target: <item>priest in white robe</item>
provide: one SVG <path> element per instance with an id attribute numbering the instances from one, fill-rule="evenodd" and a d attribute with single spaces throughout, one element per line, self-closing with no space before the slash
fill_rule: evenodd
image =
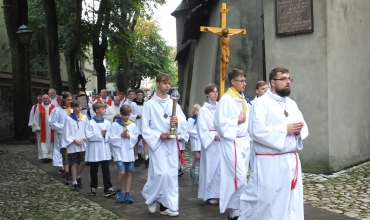
<path id="1" fill-rule="evenodd" d="M 238 219 L 239 215 L 240 201 L 240 197 L 247 183 L 247 179 L 246 178 L 249 165 L 250 147 L 250 140 L 248 132 L 248 120 L 249 112 L 248 104 L 245 99 L 243 94 L 246 84 L 246 74 L 242 71 L 234 68 L 228 75 L 229 82 L 231 86 L 219 101 L 215 115 L 214 122 L 215 128 L 221 137 L 221 171 L 220 206 L 220 212 L 224 213 L 228 208 L 230 212 L 229 219 L 234 220 Z"/>
<path id="2" fill-rule="evenodd" d="M 55 106 L 58 106 L 60 104 L 61 100 L 57 95 L 56 92 L 56 90 L 52 88 L 51 88 L 48 90 L 48 94 L 50 99 L 50 103 Z"/>
<path id="3" fill-rule="evenodd" d="M 50 162 L 52 158 L 53 154 L 54 135 L 54 131 L 50 127 L 48 121 L 49 121 L 49 117 L 51 113 L 55 107 L 54 105 L 50 104 L 50 100 L 49 96 L 45 94 L 42 98 L 42 102 L 41 105 L 38 105 L 35 112 L 32 130 L 34 133 L 35 131 L 37 136 L 38 152 L 38 159 L 44 162 Z"/>
<path id="4" fill-rule="evenodd" d="M 271 91 L 267 91 L 265 95 L 255 100 L 253 107 L 253 111 L 249 123 L 249 131 L 253 142 L 255 154 L 254 163 L 254 170 L 251 174 L 250 180 L 241 197 L 241 208 L 242 212 L 239 219 L 244 220 L 258 220 L 262 219 L 267 220 L 304 220 L 303 205 L 303 191 L 301 165 L 297 151 L 303 148 L 302 140 L 308 136 L 308 130 L 302 114 L 293 100 L 289 98 L 291 80 L 289 70 L 282 68 L 275 68 L 270 72 L 269 77 L 271 87 Z"/>
<path id="5" fill-rule="evenodd" d="M 175 133 L 180 136 L 187 128 L 187 124 L 186 117 L 177 103 L 176 112 L 176 116 L 170 117 L 172 111 L 173 101 L 167 93 L 170 88 L 170 75 L 161 73 L 157 76 L 156 83 L 158 90 L 156 95 L 144 105 L 142 117 L 142 134 L 149 147 L 149 153 L 150 157 L 147 182 L 144 186 L 142 193 L 146 201 L 145 202 L 148 206 L 150 212 L 155 214 L 158 204 L 160 204 L 160 213 L 163 215 L 174 216 L 178 216 L 179 203 L 178 172 L 179 150 L 175 138 L 168 139 L 168 135 L 170 128 L 170 120 L 176 124 Z"/>
<path id="6" fill-rule="evenodd" d="M 211 204 L 218 204 L 218 200 L 220 197 L 221 169 L 220 165 L 221 153 L 220 136 L 216 130 L 213 121 L 217 106 L 218 91 L 218 87 L 214 84 L 206 85 L 205 91 L 206 97 L 207 95 L 207 100 L 200 109 L 198 113 L 197 124 L 197 134 L 199 134 L 199 138 L 201 143 L 201 154 L 200 158 L 199 181 L 198 198 L 202 199 L 207 202 Z"/>
<path id="7" fill-rule="evenodd" d="M 117 119 L 121 117 L 120 114 L 120 100 L 118 96 L 115 96 L 113 100 L 113 102 L 114 102 L 112 106 L 107 108 L 106 110 L 106 114 L 102 117 L 107 120 L 111 123 L 112 123 Z"/>

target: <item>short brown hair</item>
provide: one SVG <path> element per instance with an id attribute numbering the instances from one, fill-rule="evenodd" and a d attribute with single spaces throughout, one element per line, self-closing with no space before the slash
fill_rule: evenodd
<path id="1" fill-rule="evenodd" d="M 159 73 L 156 78 L 156 82 L 167 81 L 171 81 L 172 79 L 170 75 L 166 73 Z"/>
<path id="2" fill-rule="evenodd" d="M 137 89 L 135 92 L 136 94 L 141 93 L 145 94 L 143 93 L 145 92 L 141 89 Z"/>
<path id="3" fill-rule="evenodd" d="M 242 76 L 246 77 L 246 73 L 243 71 L 239 69 L 234 68 L 234 69 L 231 70 L 228 74 L 228 78 L 230 85 L 232 85 L 231 83 L 231 79 L 232 80 L 238 77 L 238 76 Z"/>
<path id="4" fill-rule="evenodd" d="M 289 73 L 289 70 L 281 67 L 277 67 L 272 70 L 271 71 L 269 74 L 269 82 L 271 83 L 272 80 L 276 78 L 278 72 L 285 73 Z"/>
<path id="5" fill-rule="evenodd" d="M 104 108 L 105 110 L 106 106 L 104 103 L 100 102 L 95 102 L 93 105 L 93 110 L 95 113 L 97 109 Z"/>
<path id="6" fill-rule="evenodd" d="M 267 83 L 264 81 L 258 81 L 255 86 L 255 88 L 256 90 L 263 86 L 265 86 Z"/>
<path id="7" fill-rule="evenodd" d="M 133 89 L 128 89 L 127 91 L 127 95 L 130 95 L 128 94 L 132 92 L 135 93 L 135 90 Z"/>
<path id="8" fill-rule="evenodd" d="M 213 91 L 215 87 L 216 89 L 217 87 L 218 92 L 219 91 L 219 87 L 217 85 L 213 84 L 209 84 L 205 87 L 204 92 L 206 95 Z"/>
<path id="9" fill-rule="evenodd" d="M 120 114 L 126 116 L 126 115 L 130 115 L 132 111 L 131 107 L 129 105 L 125 104 L 121 106 L 120 109 Z"/>
<path id="10" fill-rule="evenodd" d="M 70 107 L 73 107 L 71 108 L 75 107 L 79 107 L 80 105 L 79 101 L 77 100 L 72 100 L 70 104 Z"/>

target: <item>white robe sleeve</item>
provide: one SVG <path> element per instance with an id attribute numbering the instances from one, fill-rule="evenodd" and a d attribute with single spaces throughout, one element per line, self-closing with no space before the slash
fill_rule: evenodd
<path id="1" fill-rule="evenodd" d="M 248 130 L 251 137 L 254 141 L 261 143 L 261 144 L 274 149 L 278 149 L 280 152 L 285 146 L 285 141 L 287 134 L 287 128 L 286 124 L 277 125 L 277 126 L 266 125 L 266 116 L 269 110 L 264 103 L 257 100 L 254 104 L 252 113 L 249 122 L 249 126 Z"/>
<path id="2" fill-rule="evenodd" d="M 133 102 L 132 102 L 130 106 L 132 108 L 132 112 L 130 116 L 130 120 L 134 122 L 136 121 L 137 117 L 138 110 L 137 108 L 137 104 Z"/>
<path id="3" fill-rule="evenodd" d="M 130 149 L 133 149 L 135 146 L 137 142 L 138 138 L 138 129 L 136 125 L 133 125 L 129 127 L 129 132 L 130 136 L 129 141 L 129 145 Z"/>
<path id="4" fill-rule="evenodd" d="M 109 141 L 112 146 L 120 148 L 122 147 L 122 145 L 121 138 L 122 140 L 121 134 L 123 131 L 122 127 L 116 123 L 113 123 L 110 129 L 109 136 Z"/>
<path id="5" fill-rule="evenodd" d="M 61 124 L 59 123 L 60 117 L 60 115 L 59 110 L 61 109 L 54 109 L 51 114 L 49 118 L 49 122 L 50 128 L 54 130 L 56 132 L 60 134 L 62 134 L 63 130 L 63 125 L 65 124 Z"/>
<path id="6" fill-rule="evenodd" d="M 40 131 L 41 131 L 40 124 L 40 113 L 39 108 L 36 108 L 35 114 L 33 116 L 32 130 L 33 132 Z M 31 111 L 32 111 L 33 114 L 33 107 Z"/>
<path id="7" fill-rule="evenodd" d="M 73 120 L 70 120 L 68 117 L 65 121 L 65 125 L 64 126 L 62 135 L 64 142 L 67 147 L 73 143 L 75 139 L 74 134 L 73 124 L 70 123 L 78 123 Z"/>
<path id="8" fill-rule="evenodd" d="M 145 141 L 152 150 L 155 151 L 158 147 L 162 141 L 160 138 L 161 133 L 165 131 L 158 130 L 160 129 L 155 126 L 156 125 L 151 125 L 153 124 L 155 119 L 152 118 L 151 110 L 151 106 L 149 103 L 146 105 L 144 105 L 142 116 L 142 134 Z"/>
<path id="9" fill-rule="evenodd" d="M 208 110 L 201 108 L 198 113 L 198 117 L 197 126 L 196 126 L 202 146 L 206 149 L 214 142 L 215 134 L 214 132 L 208 130 L 210 129 L 207 124 L 206 119 L 207 121 L 207 113 L 204 111 L 208 111 Z"/>
<path id="10" fill-rule="evenodd" d="M 225 138 L 234 141 L 236 138 L 238 130 L 238 120 L 240 113 L 240 112 L 239 108 L 233 109 L 236 103 L 235 102 L 232 98 L 228 97 L 228 95 L 225 95 L 220 101 L 218 104 L 217 109 L 215 115 L 214 122 L 215 128 L 222 138 Z"/>
<path id="11" fill-rule="evenodd" d="M 28 126 L 33 126 L 34 118 L 35 111 L 34 110 L 34 104 L 31 108 L 30 113 Z M 38 109 L 37 107 L 36 109 Z"/>
<path id="12" fill-rule="evenodd" d="M 181 136 L 183 138 L 187 140 L 189 139 L 189 136 L 187 132 L 187 122 L 186 117 L 181 109 L 180 105 L 177 104 L 176 113 L 176 115 L 178 119 L 178 124 L 176 130 L 176 134 Z"/>
<path id="13" fill-rule="evenodd" d="M 86 139 L 92 142 L 97 141 L 103 141 L 104 139 L 102 134 L 101 133 L 99 129 L 99 132 L 97 128 L 96 130 L 95 128 L 96 132 L 94 132 L 94 127 L 99 125 L 93 125 L 91 124 L 96 122 L 91 122 L 87 124 L 85 133 Z"/>
<path id="14" fill-rule="evenodd" d="M 303 148 L 303 139 L 305 139 L 308 135 L 309 134 L 307 125 L 305 121 L 304 120 L 302 113 L 298 110 L 298 116 L 299 120 L 297 121 L 304 122 L 304 126 L 303 126 L 299 135 L 296 135 L 297 147 L 298 150 L 302 150 Z"/>

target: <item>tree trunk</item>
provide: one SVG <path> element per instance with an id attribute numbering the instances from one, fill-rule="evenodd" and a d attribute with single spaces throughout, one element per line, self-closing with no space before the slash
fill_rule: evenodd
<path id="1" fill-rule="evenodd" d="M 48 74 L 50 83 L 50 87 L 54 88 L 59 95 L 62 91 L 62 83 L 60 71 L 60 61 L 59 52 L 58 35 L 58 31 L 57 16 L 55 0 L 44 0 L 43 2 L 45 11 L 46 27 L 46 31 L 48 51 L 47 59 L 48 69 Z"/>
<path id="2" fill-rule="evenodd" d="M 110 21 L 111 8 L 111 4 L 109 0 L 101 0 L 100 5 L 98 10 L 98 14 L 97 21 L 94 27 L 93 36 L 93 49 L 94 67 L 96 71 L 97 75 L 97 81 L 98 93 L 101 90 L 106 88 L 106 69 L 103 62 L 104 60 L 106 51 L 108 47 L 108 32 Z"/>
<path id="3" fill-rule="evenodd" d="M 72 51 L 66 51 L 64 55 L 65 55 L 66 67 L 68 76 L 69 90 L 72 94 L 75 94 L 77 92 L 78 88 L 78 79 L 77 74 L 75 70 L 75 57 L 72 53 Z"/>
<path id="4" fill-rule="evenodd" d="M 29 136 L 28 122 L 29 118 L 29 111 L 33 103 L 31 95 L 31 80 L 28 62 L 26 51 L 19 39 L 16 33 L 19 27 L 24 24 L 28 25 L 28 9 L 27 0 L 3 0 L 3 8 L 5 21 L 11 52 L 12 72 L 13 78 L 14 110 L 14 129 L 15 139 L 18 141 L 27 140 Z"/>
<path id="5" fill-rule="evenodd" d="M 77 64 L 77 55 L 80 51 L 81 31 L 82 6 L 82 0 L 76 0 L 76 18 L 74 28 L 74 36 L 72 39 L 72 49 L 65 51 L 65 57 L 67 69 L 69 86 L 69 90 L 72 94 L 77 93 L 77 92 L 79 88 L 78 83 L 79 85 L 79 80 L 81 83 L 81 87 L 84 88 L 85 86 L 82 81 L 81 82 L 80 80 L 81 76 L 80 75 L 79 66 L 75 64 Z"/>

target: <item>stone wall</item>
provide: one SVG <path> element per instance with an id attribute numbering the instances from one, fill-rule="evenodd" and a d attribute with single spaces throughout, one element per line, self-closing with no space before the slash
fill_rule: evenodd
<path id="1" fill-rule="evenodd" d="M 370 56 L 370 16 L 368 12 L 370 8 L 370 1 L 364 0 L 353 1 L 341 0 L 313 0 L 314 33 L 277 37 L 275 33 L 275 0 L 263 0 L 266 49 L 266 67 L 267 73 L 275 67 L 281 66 L 289 69 L 293 79 L 291 98 L 295 100 L 303 114 L 308 125 L 310 135 L 304 142 L 305 147 L 300 153 L 303 171 L 315 173 L 330 173 L 362 162 L 370 159 L 370 118 L 367 113 L 370 112 L 369 91 L 370 66 L 368 61 Z"/>

